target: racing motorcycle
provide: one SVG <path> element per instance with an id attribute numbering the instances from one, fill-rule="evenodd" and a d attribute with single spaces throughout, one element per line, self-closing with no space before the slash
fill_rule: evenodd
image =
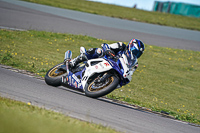
<path id="1" fill-rule="evenodd" d="M 126 53 L 122 52 L 118 54 L 118 58 L 116 59 L 111 58 L 106 55 L 100 58 L 92 59 L 86 61 L 82 63 L 80 63 L 74 68 L 70 68 L 70 67 L 69 63 L 72 58 L 72 52 L 69 50 L 65 52 L 65 57 L 63 62 L 53 67 L 47 72 L 45 77 L 45 81 L 48 85 L 55 86 L 59 86 L 61 85 L 71 89 L 77 90 L 85 93 L 85 95 L 89 97 L 96 98 L 106 95 L 111 92 L 117 88 L 127 84 L 131 81 L 132 76 L 133 72 L 138 68 L 137 58 L 131 59 Z"/>

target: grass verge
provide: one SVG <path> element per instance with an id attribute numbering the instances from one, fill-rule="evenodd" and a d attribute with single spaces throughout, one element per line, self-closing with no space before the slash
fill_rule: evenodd
<path id="1" fill-rule="evenodd" d="M 56 132 L 61 133 L 65 132 L 74 133 L 98 133 L 102 132 L 111 133 L 116 133 L 116 131 L 104 126 L 91 123 L 82 121 L 68 117 L 62 114 L 47 110 L 30 105 L 20 102 L 0 97 L 0 132 L 3 133 L 54 133 Z"/>
<path id="2" fill-rule="evenodd" d="M 80 11 L 95 14 L 101 15 L 118 18 L 125 19 L 142 22 L 155 24 L 168 26 L 182 28 L 194 30 L 199 30 L 200 32 L 200 18 L 196 18 L 183 16 L 170 14 L 166 13 L 154 12 L 147 11 L 124 7 L 113 5 L 106 4 L 95 2 L 88 1 L 84 0 L 23 0 L 26 1 L 47 5 L 62 8 Z"/>
<path id="3" fill-rule="evenodd" d="M 168 112 L 176 118 L 190 122 L 200 124 L 200 84 L 199 80 L 200 70 L 200 52 L 168 48 L 153 46 L 145 44 L 146 49 L 144 54 L 139 60 L 139 66 L 137 70 L 134 74 L 131 83 L 110 93 L 107 97 L 114 99 L 116 99 L 141 106 L 149 108 L 155 111 L 164 111 Z M 63 61 L 65 51 L 72 50 L 74 58 L 79 54 L 79 47 L 83 46 L 87 49 L 93 47 L 100 47 L 100 43 L 113 43 L 110 41 L 79 35 L 77 35 L 54 33 L 38 31 L 18 31 L 0 30 L 0 63 L 3 64 L 12 66 L 16 68 L 23 69 L 33 72 L 43 77 L 51 67 Z"/>

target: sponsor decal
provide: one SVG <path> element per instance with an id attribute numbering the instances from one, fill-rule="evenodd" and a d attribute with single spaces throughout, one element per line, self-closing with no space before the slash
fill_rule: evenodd
<path id="1" fill-rule="evenodd" d="M 95 68 L 98 69 L 98 66 L 96 64 Z"/>
<path id="2" fill-rule="evenodd" d="M 73 73 L 72 77 L 79 83 L 80 83 L 80 81 Z"/>
<path id="3" fill-rule="evenodd" d="M 104 67 L 102 63 L 101 62 L 100 65 L 103 69 Z"/>
<path id="4" fill-rule="evenodd" d="M 67 82 L 71 85 L 70 86 L 77 88 L 81 88 L 82 84 L 81 85 L 81 80 L 76 77 L 77 76 L 73 74 L 72 76 L 68 76 L 70 77 L 65 79 L 69 81 Z"/>
<path id="5" fill-rule="evenodd" d="M 67 78 L 66 79 L 70 85 L 71 86 L 76 88 L 80 88 L 81 87 L 81 83 L 80 79 L 78 79 L 76 75 L 72 74 L 74 75 L 72 75 Z"/>
<path id="6" fill-rule="evenodd" d="M 106 62 L 106 63 L 103 64 L 106 66 L 106 67 L 110 65 L 110 64 Z"/>
<path id="7" fill-rule="evenodd" d="M 81 87 L 81 83 L 79 83 L 78 86 L 79 89 Z"/>

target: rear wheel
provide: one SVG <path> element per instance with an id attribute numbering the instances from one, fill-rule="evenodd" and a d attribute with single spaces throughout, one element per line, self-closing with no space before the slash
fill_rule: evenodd
<path id="1" fill-rule="evenodd" d="M 111 76 L 106 79 L 106 80 L 102 82 L 96 83 L 94 79 L 91 83 L 87 84 L 85 88 L 86 88 L 85 91 L 86 96 L 94 98 L 100 97 L 106 95 L 111 92 L 117 87 L 119 83 L 119 80 L 115 75 L 111 75 Z"/>
<path id="2" fill-rule="evenodd" d="M 65 75 L 66 73 L 67 72 L 63 69 L 61 69 L 65 67 L 64 63 L 61 63 L 53 67 L 46 73 L 45 77 L 45 81 L 48 85 L 55 86 L 60 86 L 61 84 L 61 77 Z"/>

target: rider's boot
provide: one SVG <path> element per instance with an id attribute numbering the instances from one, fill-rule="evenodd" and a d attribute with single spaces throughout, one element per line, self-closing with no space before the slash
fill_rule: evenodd
<path id="1" fill-rule="evenodd" d="M 70 67 L 73 68 L 78 64 L 81 62 L 86 61 L 88 60 L 86 55 L 84 54 L 86 53 L 81 53 L 81 54 L 69 62 Z"/>

